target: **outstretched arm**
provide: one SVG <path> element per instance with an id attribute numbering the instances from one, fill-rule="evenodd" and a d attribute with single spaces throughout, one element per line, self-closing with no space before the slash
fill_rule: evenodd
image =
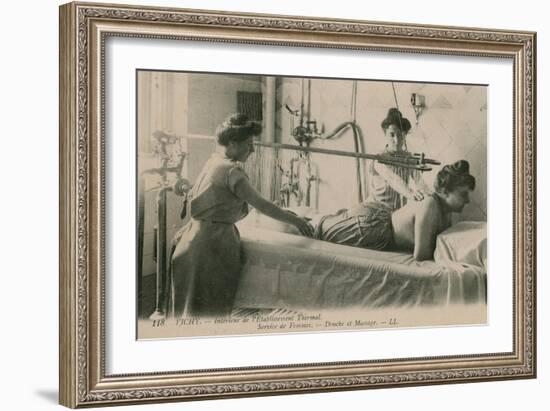
<path id="1" fill-rule="evenodd" d="M 275 204 L 263 198 L 252 186 L 247 179 L 240 179 L 235 186 L 235 194 L 241 199 L 245 201 L 262 213 L 270 217 L 280 221 L 294 225 L 302 234 L 311 237 L 313 236 L 313 227 L 304 219 L 290 212 L 284 210 Z"/>
<path id="2" fill-rule="evenodd" d="M 441 217 L 439 207 L 435 199 L 429 197 L 417 205 L 418 207 L 415 215 L 414 232 L 414 251 L 413 255 L 415 259 L 419 261 L 433 259 L 433 255 L 435 250 L 438 223 Z"/>
<path id="3" fill-rule="evenodd" d="M 406 198 L 413 199 L 418 201 L 423 199 L 423 196 L 421 192 L 411 190 L 402 178 L 391 170 L 389 167 L 383 164 L 376 162 L 374 165 L 375 169 L 393 189 Z"/>
<path id="4" fill-rule="evenodd" d="M 413 187 L 413 191 L 415 189 L 420 192 L 421 192 L 425 195 L 428 195 L 434 192 L 433 188 L 429 187 L 424 180 L 422 172 L 415 170 L 414 169 L 412 181 L 411 182 Z"/>

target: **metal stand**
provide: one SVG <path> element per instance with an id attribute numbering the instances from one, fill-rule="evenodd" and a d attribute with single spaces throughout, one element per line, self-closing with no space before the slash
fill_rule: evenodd
<path id="1" fill-rule="evenodd" d="M 167 201 L 167 192 L 172 190 L 169 188 L 162 188 L 157 195 L 157 209 L 158 223 L 156 233 L 156 301 L 154 313 L 149 317 L 151 320 L 155 320 L 164 318 L 166 314 L 164 305 L 166 300 L 165 286 L 167 277 L 167 255 L 166 251 L 167 225 L 166 217 Z"/>
<path id="2" fill-rule="evenodd" d="M 144 176 L 149 175 L 159 175 L 161 180 L 159 185 L 147 191 L 158 190 L 156 202 L 157 216 L 157 224 L 155 228 L 155 238 L 154 253 L 156 265 L 155 310 L 148 319 L 158 320 L 166 317 L 166 287 L 168 278 L 167 261 L 167 193 L 172 192 L 179 196 L 186 196 L 190 188 L 189 182 L 181 176 L 184 161 L 187 154 L 181 148 L 182 137 L 157 130 L 153 135 L 155 145 L 154 152 L 160 161 L 160 167 L 146 170 L 141 174 L 141 190 L 144 191 Z M 140 214 L 138 218 L 139 241 L 138 245 L 139 259 L 138 263 L 140 267 L 143 263 L 143 252 L 144 220 L 143 193 L 140 193 Z M 175 174 L 175 178 L 168 179 L 170 173 Z M 168 146 L 175 149 L 168 150 Z M 138 269 L 140 275 L 142 270 Z M 141 283 L 141 276 L 138 281 Z"/>

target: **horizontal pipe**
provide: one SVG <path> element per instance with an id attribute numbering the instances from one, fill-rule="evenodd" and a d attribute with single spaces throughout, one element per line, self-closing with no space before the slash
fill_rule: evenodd
<path id="1" fill-rule="evenodd" d="M 401 160 L 392 158 L 388 155 L 379 154 L 377 155 L 373 154 L 357 153 L 345 151 L 301 146 L 288 144 L 270 143 L 255 141 L 254 144 L 258 146 L 275 148 L 276 149 L 283 149 L 324 154 L 358 158 L 370 159 L 382 162 L 385 164 L 391 164 L 409 168 L 417 169 L 423 171 L 428 171 L 432 169 L 420 163 L 420 160 L 414 160 L 414 157 L 406 160 Z M 441 164 L 435 160 L 425 159 L 423 160 L 427 163 L 434 164 Z"/>

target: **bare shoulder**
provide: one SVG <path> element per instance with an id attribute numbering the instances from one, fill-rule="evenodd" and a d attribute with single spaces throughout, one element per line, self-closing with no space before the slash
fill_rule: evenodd
<path id="1" fill-rule="evenodd" d="M 424 207 L 433 208 L 438 208 L 438 201 L 432 196 L 425 196 L 425 197 L 422 201 L 418 202 Z"/>
<path id="2" fill-rule="evenodd" d="M 420 214 L 426 214 L 434 216 L 440 216 L 441 212 L 438 201 L 432 196 L 427 196 L 421 201 L 416 203 L 416 212 Z"/>

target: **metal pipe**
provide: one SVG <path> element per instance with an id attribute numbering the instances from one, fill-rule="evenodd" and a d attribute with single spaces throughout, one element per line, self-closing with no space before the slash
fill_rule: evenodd
<path id="1" fill-rule="evenodd" d="M 168 173 L 168 172 L 172 172 L 176 173 L 180 175 L 183 163 L 183 155 L 182 158 L 180 162 L 179 162 L 177 166 L 169 167 L 165 167 L 153 168 L 145 170 L 141 173 L 142 176 L 155 174 L 159 174 L 161 177 Z"/>
<path id="2" fill-rule="evenodd" d="M 345 122 L 343 123 L 342 123 L 338 126 L 329 134 L 322 136 L 318 137 L 321 139 L 331 139 L 338 135 L 341 132 L 347 127 L 351 125 L 352 125 L 356 124 L 352 122 Z"/>
<path id="3" fill-rule="evenodd" d="M 150 319 L 157 319 L 164 318 L 165 314 L 164 306 L 165 300 L 165 287 L 164 287 L 167 275 L 167 259 L 166 246 L 167 222 L 166 218 L 167 214 L 167 192 L 171 190 L 171 187 L 166 187 L 158 191 L 157 198 L 158 227 L 156 239 L 156 267 L 157 271 L 156 280 L 156 298 L 155 311 L 150 317 Z"/>
<path id="4" fill-rule="evenodd" d="M 266 83 L 265 112 L 264 119 L 265 117 L 264 125 L 265 123 L 264 141 L 273 142 L 275 141 L 275 116 L 276 94 L 276 77 L 269 76 L 265 77 Z"/>
<path id="5" fill-rule="evenodd" d="M 307 123 L 305 124 L 309 124 L 311 121 L 311 79 L 308 79 L 307 82 Z"/>
<path id="6" fill-rule="evenodd" d="M 305 91 L 304 89 L 305 85 L 303 77 L 301 80 L 301 94 L 300 113 L 300 119 L 299 126 L 302 127 L 303 127 L 304 121 L 304 101 L 305 95 L 304 97 Z"/>
<path id="7" fill-rule="evenodd" d="M 312 170 L 313 169 L 311 159 L 309 155 L 307 155 L 307 174 L 306 203 L 306 207 L 311 207 L 311 194 L 312 184 L 314 181 L 317 185 L 316 196 L 316 202 L 315 209 L 319 208 L 318 207 L 318 201 L 317 203 L 318 197 L 318 167 L 315 163 L 315 176 Z"/>
<path id="8" fill-rule="evenodd" d="M 363 202 L 362 179 L 361 174 L 361 159 L 357 157 L 356 160 L 356 172 L 358 191 L 358 202 L 361 203 Z M 354 144 L 355 152 L 358 153 L 360 152 L 359 141 L 359 137 L 357 133 L 357 128 L 354 122 L 351 126 L 354 136 Z"/>
<path id="9" fill-rule="evenodd" d="M 366 173 L 367 175 L 365 159 L 360 159 L 362 160 L 361 162 L 363 170 L 362 188 L 363 190 L 364 196 L 368 196 L 367 185 L 367 180 Z M 361 153 L 365 153 L 367 151 L 365 145 L 364 137 L 362 131 L 362 129 L 358 126 L 357 125 L 356 129 L 360 146 L 360 151 Z"/>
<path id="10" fill-rule="evenodd" d="M 293 157 L 290 161 L 290 171 L 289 186 L 289 190 L 287 194 L 287 204 L 290 205 L 290 196 L 294 190 L 295 184 L 295 174 L 294 165 L 298 160 L 299 162 L 299 157 Z"/>
<path id="11" fill-rule="evenodd" d="M 370 159 L 385 163 L 409 168 L 413 168 L 422 171 L 428 171 L 432 169 L 425 164 L 441 164 L 438 161 L 430 159 L 424 159 L 424 164 L 420 163 L 420 158 L 412 156 L 400 158 L 382 154 L 377 155 L 371 154 L 350 152 L 338 150 L 309 147 L 287 144 L 274 143 L 254 142 L 255 145 L 266 147 L 270 147 L 278 149 L 284 149 L 305 152 L 313 152 L 323 154 L 357 158 Z"/>

